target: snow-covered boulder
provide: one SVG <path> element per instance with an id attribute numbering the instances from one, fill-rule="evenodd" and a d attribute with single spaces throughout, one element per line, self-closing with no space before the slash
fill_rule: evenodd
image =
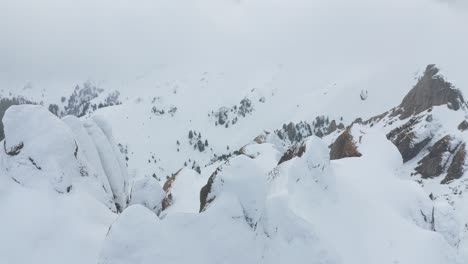
<path id="1" fill-rule="evenodd" d="M 105 183 L 95 168 L 85 156 L 84 151 L 90 149 L 76 136 L 79 131 L 71 128 L 64 122 L 41 106 L 23 105 L 10 107 L 6 113 L 3 122 L 5 126 L 6 137 L 0 152 L 0 210 L 2 217 L 0 228 L 1 237 L 0 256 L 0 263 L 42 263 L 57 264 L 65 262 L 73 264 L 95 263 L 102 242 L 110 225 L 115 219 L 115 215 L 111 210 L 115 209 L 112 193 L 103 189 Z"/>
<path id="2" fill-rule="evenodd" d="M 121 158 L 115 143 L 111 137 L 107 136 L 99 126 L 91 120 L 84 123 L 75 117 L 68 116 L 61 120 L 42 106 L 26 105 L 10 107 L 3 118 L 3 122 L 5 129 L 5 139 L 3 143 L 4 151 L 1 152 L 1 168 L 4 173 L 17 183 L 27 188 L 44 189 L 52 189 L 61 194 L 71 192 L 77 188 L 88 193 L 112 210 L 116 211 L 125 207 L 128 195 L 126 168 L 122 167 L 120 162 Z M 106 127 L 108 134 L 110 129 Z"/>
<path id="3" fill-rule="evenodd" d="M 114 200 L 114 195 L 110 186 L 107 175 L 103 168 L 96 146 L 84 127 L 83 122 L 74 116 L 66 116 L 61 120 L 68 125 L 74 135 L 75 140 L 77 144 L 77 157 L 83 165 L 80 169 L 82 170 L 83 174 L 87 175 L 86 177 L 82 177 L 75 179 L 85 185 L 86 190 L 92 193 L 94 197 L 108 206 L 112 211 L 116 211 L 116 208 Z"/>
<path id="4" fill-rule="evenodd" d="M 73 187 L 73 178 L 83 177 L 80 173 L 80 165 L 77 155 L 79 149 L 72 132 L 66 124 L 41 106 L 25 105 L 13 106 L 7 110 L 3 119 L 5 138 L 3 142 L 4 150 L 2 154 L 2 167 L 9 176 L 15 181 L 22 185 L 29 187 L 34 187 L 45 184 L 60 193 L 66 193 L 72 191 Z"/>
<path id="5" fill-rule="evenodd" d="M 94 117 L 93 119 L 85 121 L 83 125 L 95 144 L 102 167 L 106 175 L 113 194 L 116 206 L 118 211 L 122 211 L 127 205 L 129 188 L 127 170 L 120 152 L 113 138 L 111 128 L 103 119 Z"/>
<path id="6" fill-rule="evenodd" d="M 137 204 L 128 207 L 110 227 L 104 243 L 98 263 L 101 264 L 134 263 L 150 263 L 144 261 L 148 254 L 144 254 L 146 247 L 149 247 L 155 243 L 155 241 L 160 241 L 161 246 L 164 242 L 160 236 L 159 236 L 157 227 L 158 223 L 158 218 L 147 208 L 141 205 Z M 161 260 L 154 259 L 152 261 L 159 261 Z"/>
<path id="7" fill-rule="evenodd" d="M 165 194 L 160 185 L 158 181 L 152 177 L 145 177 L 135 181 L 132 188 L 129 203 L 129 205 L 133 205 L 138 204 L 144 206 L 153 212 L 157 215 L 161 214 L 162 208 L 162 202 L 165 196 Z"/>
<path id="8" fill-rule="evenodd" d="M 361 100 L 363 101 L 367 100 L 368 96 L 368 91 L 366 89 L 362 89 L 364 90 L 361 90 L 360 95 Z"/>
<path id="9" fill-rule="evenodd" d="M 219 189 L 218 196 L 204 213 L 179 213 L 169 214 L 161 220 L 145 207 L 138 205 L 129 206 L 120 216 L 110 229 L 104 242 L 102 251 L 99 258 L 98 264 L 119 264 L 132 263 L 151 264 L 156 260 L 162 263 L 213 263 L 253 263 L 278 264 L 290 261 L 296 263 L 315 263 L 339 264 L 338 258 L 334 257 L 326 243 L 322 242 L 314 233 L 313 227 L 297 216 L 288 208 L 287 201 L 282 198 L 271 199 L 264 205 L 265 209 L 258 221 L 255 230 L 246 220 L 246 212 L 252 217 L 252 203 L 246 202 L 253 199 L 240 198 L 238 187 L 226 176 L 227 183 L 224 189 Z M 247 187 L 242 174 L 234 174 L 241 177 L 240 181 Z M 235 162 L 239 164 L 246 162 L 240 159 Z"/>
<path id="10" fill-rule="evenodd" d="M 209 264 L 224 263 L 263 263 L 261 253 L 255 249 L 256 235 L 240 217 L 243 212 L 235 200 L 224 196 L 216 206 L 215 210 L 206 214 L 176 214 L 167 216 L 164 220 L 160 220 L 148 209 L 139 205 L 135 205 L 128 207 L 111 227 L 103 245 L 98 264 L 124 264 L 131 263 L 150 264 L 155 262 L 180 264 L 185 263 L 205 263 Z"/>
<path id="11" fill-rule="evenodd" d="M 286 175 L 288 176 L 287 187 L 289 198 L 292 208 L 296 208 L 299 210 L 308 210 L 303 207 L 310 208 L 313 203 L 318 203 L 333 194 L 334 184 L 334 176 L 330 166 L 330 160 L 328 152 L 328 148 L 324 142 L 320 139 L 318 137 L 312 136 L 303 143 L 304 151 L 302 157 L 292 160 L 287 172 Z"/>

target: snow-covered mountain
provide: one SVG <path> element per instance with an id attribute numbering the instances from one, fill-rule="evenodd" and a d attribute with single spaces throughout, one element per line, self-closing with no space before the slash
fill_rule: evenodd
<path id="1" fill-rule="evenodd" d="M 339 94 L 324 90 L 311 92 L 317 104 L 305 104 L 311 98 L 301 94 L 289 94 L 267 88 L 250 90 L 236 99 L 197 99 L 213 103 L 196 104 L 197 95 L 188 95 L 182 84 L 168 84 L 168 92 L 157 97 L 141 96 L 96 108 L 79 106 L 75 109 L 88 109 L 62 117 L 73 101 L 92 106 L 99 96 L 87 96 L 65 100 L 61 112 L 53 111 L 45 105 L 32 105 L 25 101 L 7 109 L 3 118 L 5 136 L 1 155 L 1 208 L 2 213 L 0 261 L 7 263 L 155 263 L 290 263 L 465 263 L 468 259 L 468 238 L 466 158 L 467 104 L 461 91 L 445 77 L 435 65 L 427 65 L 399 105 L 355 119 L 334 106 Z M 356 104 L 366 104 L 373 94 L 359 90 L 351 100 Z M 202 73 L 199 82 L 210 82 L 210 73 Z M 290 118 L 285 113 L 298 112 L 298 118 Z M 77 88 L 72 95 L 88 95 Z"/>
<path id="2" fill-rule="evenodd" d="M 429 264 L 468 264 L 468 101 L 468 80 L 466 70 L 468 36 L 468 6 L 466 0 L 138 0 L 100 0 L 60 1 L 1 0 L 0 11 L 0 264 L 53 263 L 99 264 L 206 263 Z"/>

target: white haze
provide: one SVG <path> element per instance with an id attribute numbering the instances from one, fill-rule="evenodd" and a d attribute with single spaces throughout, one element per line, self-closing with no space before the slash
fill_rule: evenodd
<path id="1" fill-rule="evenodd" d="M 176 71 L 197 71 L 205 67 L 214 67 L 239 74 L 259 72 L 263 69 L 280 65 L 287 67 L 294 73 L 294 82 L 305 82 L 310 78 L 319 79 L 326 83 L 338 80 L 368 79 L 389 80 L 392 75 L 412 73 L 429 63 L 436 63 L 446 70 L 457 86 L 465 86 L 468 82 L 463 71 L 464 62 L 468 60 L 468 14 L 463 1 L 404 0 L 317 0 L 313 1 L 289 0 L 139 0 L 135 1 L 119 0 L 45 0 L 41 1 L 23 0 L 0 0 L 0 81 L 3 89 L 15 91 L 29 82 L 46 88 L 52 82 L 67 86 L 89 79 L 99 81 L 127 81 L 164 68 L 172 68 Z"/>

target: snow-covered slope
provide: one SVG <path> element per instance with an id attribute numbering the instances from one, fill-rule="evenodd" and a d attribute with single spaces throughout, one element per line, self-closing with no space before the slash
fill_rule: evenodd
<path id="1" fill-rule="evenodd" d="M 468 10 L 463 0 L 312 0 L 187 0 L 93 1 L 18 0 L 0 2 L 0 141 L 0 263 L 100 263 L 197 263 L 468 264 L 468 133 L 468 80 L 466 72 L 468 37 Z"/>
<path id="2" fill-rule="evenodd" d="M 5 130 L 4 149 L 1 153 L 2 184 L 1 209 L 7 215 L 4 219 L 1 260 L 7 263 L 27 263 L 34 259 L 44 263 L 61 263 L 65 257 L 72 263 L 152 263 L 156 260 L 165 263 L 284 263 L 292 261 L 299 263 L 441 263 L 460 264 L 468 261 L 466 247 L 468 241 L 466 195 L 468 184 L 466 178 L 466 104 L 461 93 L 440 74 L 437 67 L 429 65 L 400 105 L 376 116 L 351 122 L 321 116 L 298 123 L 278 122 L 278 129 L 270 128 L 276 121 L 259 121 L 257 125 L 266 125 L 266 130 L 258 132 L 250 107 L 268 104 L 262 100 L 241 103 L 228 114 L 239 118 L 228 127 L 219 125 L 210 115 L 191 122 L 201 125 L 186 132 L 183 110 L 167 111 L 163 100 L 143 100 L 101 109 L 80 119 L 69 115 L 60 119 L 42 106 L 24 105 L 9 107 L 3 119 Z M 160 172 L 175 170 L 168 178 L 158 177 Z M 138 130 L 128 129 L 140 121 L 147 118 Z M 179 165 L 184 159 L 197 165 L 192 169 L 190 165 Z M 224 150 L 223 140 L 231 144 L 231 150 Z M 19 254 L 13 249 L 20 249 L 30 254 Z M 149 106 L 158 106 L 161 111 L 153 111 Z M 61 253 L 47 253 L 56 247 Z M 216 153 L 229 153 L 214 158 Z M 150 174 L 155 167 L 160 170 Z"/>
<path id="3" fill-rule="evenodd" d="M 62 121 L 41 106 L 24 105 L 9 107 L 3 119 L 5 130 L 5 138 L 2 142 L 2 150 L 0 154 L 1 187 L 0 194 L 2 217 L 0 226 L 2 235 L 0 250 L 2 263 L 64 263 L 93 263 L 97 257 L 101 242 L 104 238 L 109 226 L 115 219 L 121 193 L 115 193 L 112 187 L 121 185 L 104 170 L 110 167 L 115 168 L 116 164 L 105 164 L 101 158 L 107 155 L 116 159 L 120 157 L 113 152 L 98 152 L 97 149 L 116 145 L 110 138 L 101 138 L 93 143 L 93 135 L 87 132 L 84 123 L 74 117 L 67 117 Z M 92 124 L 90 119 L 86 124 Z M 95 124 L 96 129 L 101 129 Z"/>

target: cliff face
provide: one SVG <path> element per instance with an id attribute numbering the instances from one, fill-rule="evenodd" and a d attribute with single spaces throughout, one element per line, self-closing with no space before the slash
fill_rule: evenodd
<path id="1" fill-rule="evenodd" d="M 452 84 L 444 79 L 439 73 L 439 69 L 434 65 L 432 64 L 427 66 L 425 71 L 411 91 L 405 96 L 402 102 L 399 106 L 399 110 L 396 112 L 400 114 L 400 119 L 404 119 L 416 114 L 418 114 L 434 106 L 446 105 L 451 109 L 456 110 L 460 109 L 464 105 L 465 105 L 463 97 L 460 91 L 454 88 Z"/>

